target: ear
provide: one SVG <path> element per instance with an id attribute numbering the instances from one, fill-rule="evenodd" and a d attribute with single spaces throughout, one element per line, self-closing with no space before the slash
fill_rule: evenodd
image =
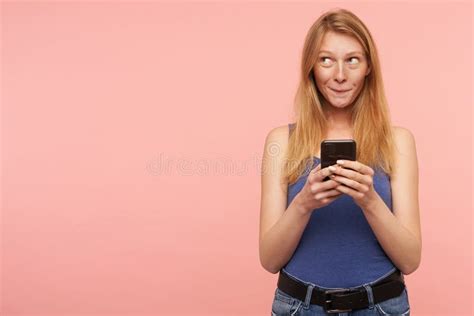
<path id="1" fill-rule="evenodd" d="M 370 64 L 367 68 L 367 70 L 365 76 L 367 76 L 371 71 L 371 67 Z"/>

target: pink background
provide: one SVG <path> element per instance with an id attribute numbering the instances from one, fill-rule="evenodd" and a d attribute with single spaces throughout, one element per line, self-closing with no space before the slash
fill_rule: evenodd
<path id="1" fill-rule="evenodd" d="M 277 278 L 260 267 L 258 252 L 260 185 L 260 163 L 265 135 L 273 127 L 290 122 L 304 36 L 315 19 L 326 10 L 338 6 L 352 10 L 366 23 L 373 35 L 380 53 L 384 80 L 394 125 L 406 126 L 416 137 L 420 173 L 420 202 L 423 238 L 422 264 L 416 272 L 407 276 L 412 315 L 472 315 L 472 5 L 468 3 L 374 3 L 346 2 L 294 3 L 112 3 L 27 3 L 1 2 L 2 169 L 1 224 L 1 315 L 269 315 Z"/>

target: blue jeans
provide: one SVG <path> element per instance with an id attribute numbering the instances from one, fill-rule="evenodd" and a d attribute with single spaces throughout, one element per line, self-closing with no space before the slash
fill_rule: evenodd
<path id="1" fill-rule="evenodd" d="M 306 295 L 305 301 L 302 301 L 289 295 L 277 288 L 276 288 L 272 305 L 272 316 L 296 315 L 301 316 L 320 316 L 324 315 L 343 316 L 353 315 L 354 316 L 371 316 L 394 315 L 410 316 L 410 308 L 407 289 L 406 286 L 402 293 L 397 297 L 391 298 L 376 304 L 373 303 L 372 284 L 374 283 L 369 283 L 364 286 L 368 294 L 369 302 L 369 306 L 366 308 L 353 310 L 349 312 L 333 313 L 326 313 L 321 305 L 310 304 L 311 295 L 314 285 L 308 283 L 308 287 Z"/>

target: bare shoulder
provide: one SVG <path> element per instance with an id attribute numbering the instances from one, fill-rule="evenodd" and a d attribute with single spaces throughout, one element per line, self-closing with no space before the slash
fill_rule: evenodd
<path id="1" fill-rule="evenodd" d="M 283 125 L 272 128 L 268 133 L 267 138 L 275 141 L 285 141 L 285 139 L 287 143 L 289 132 L 289 126 L 287 125 Z"/>
<path id="2" fill-rule="evenodd" d="M 266 137 L 265 142 L 265 154 L 273 156 L 273 157 L 280 156 L 285 153 L 288 145 L 289 127 L 288 125 L 283 125 L 272 128 L 269 132 Z"/>
<path id="3" fill-rule="evenodd" d="M 409 146 L 413 146 L 415 143 L 415 139 L 413 133 L 407 128 L 399 126 L 392 126 L 392 131 L 394 135 L 395 141 L 398 147 L 399 146 L 404 147 Z"/>

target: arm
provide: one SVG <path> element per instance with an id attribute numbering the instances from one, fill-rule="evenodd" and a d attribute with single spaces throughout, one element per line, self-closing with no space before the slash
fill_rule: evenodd
<path id="1" fill-rule="evenodd" d="M 282 169 L 288 141 L 288 126 L 282 126 L 274 129 L 267 136 L 265 142 L 262 164 L 261 177 L 261 200 L 260 219 L 259 242 L 259 254 L 261 265 L 268 271 L 272 273 L 276 273 L 288 262 L 295 250 L 301 238 L 303 232 L 309 220 L 311 213 L 305 212 L 298 201 L 296 197 L 286 210 L 287 196 L 287 183 L 282 182 Z"/>
<path id="2" fill-rule="evenodd" d="M 418 196 L 418 166 L 415 141 L 411 132 L 403 128 L 396 128 L 395 133 L 396 143 L 398 150 L 395 171 L 391 178 L 391 183 L 393 214 L 378 194 L 375 197 L 372 202 L 362 209 L 381 246 L 396 266 L 406 275 L 415 271 L 420 266 L 422 244 Z"/>

